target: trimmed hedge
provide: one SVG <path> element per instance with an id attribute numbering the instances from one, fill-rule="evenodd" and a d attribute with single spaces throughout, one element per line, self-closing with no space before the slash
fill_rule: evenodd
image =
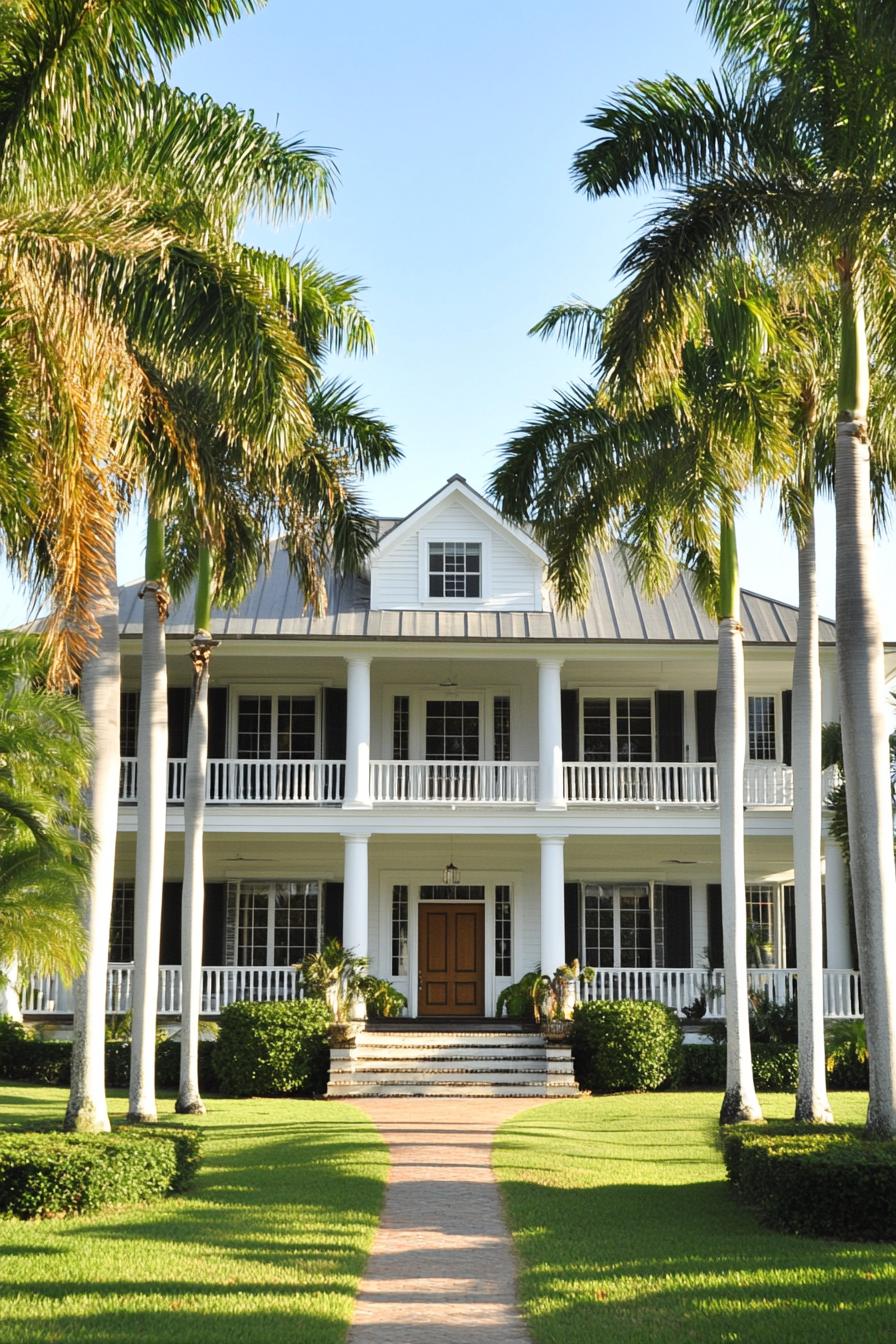
<path id="1" fill-rule="evenodd" d="M 223 1093 L 232 1096 L 271 1096 L 320 1094 L 325 1090 L 329 1060 L 328 1037 L 329 1013 L 323 1000 L 306 999 L 302 1001 L 271 1003 L 240 1002 L 229 1005 L 221 1012 L 219 1033 L 211 1059 Z"/>
<path id="2" fill-rule="evenodd" d="M 49 1040 L 33 1035 L 20 1024 L 5 1018 L 0 1020 L 0 1079 L 66 1086 L 70 1085 L 72 1045 L 71 1041 Z M 156 1086 L 161 1089 L 177 1091 L 179 1084 L 180 1056 L 180 1042 L 172 1037 L 158 1042 L 156 1054 Z M 127 1088 L 129 1084 L 130 1058 L 130 1044 L 125 1041 L 106 1042 L 105 1051 L 106 1083 L 109 1088 Z M 210 1093 L 218 1091 L 218 1079 L 211 1064 L 215 1041 L 204 1040 L 199 1042 L 199 1081 L 201 1091 Z"/>
<path id="3" fill-rule="evenodd" d="M 190 1186 L 200 1161 L 201 1130 L 168 1126 L 161 1128 L 124 1127 L 111 1134 L 44 1133 L 7 1133 L 0 1136 L 0 1211 L 22 1218 L 33 1218 L 84 1213 L 112 1205 L 134 1204 L 181 1192 Z"/>
<path id="4" fill-rule="evenodd" d="M 581 1086 L 593 1092 L 610 1092 L 655 1090 L 671 1082 L 679 1071 L 682 1049 L 682 1032 L 674 1012 L 657 1003 L 631 1001 L 595 1002 L 577 1005 L 574 1011 L 571 1039 L 576 1078 Z"/>
<path id="5" fill-rule="evenodd" d="M 796 1046 L 781 1044 L 753 1043 L 752 1050 L 754 1081 L 758 1090 L 770 1092 L 795 1092 L 798 1078 L 798 1051 Z M 696 1044 L 684 1046 L 675 1085 L 679 1087 L 709 1088 L 724 1087 L 726 1079 L 726 1048 L 724 1044 Z"/>
<path id="6" fill-rule="evenodd" d="M 787 1232 L 849 1240 L 896 1240 L 896 1141 L 869 1139 L 859 1127 L 808 1128 L 789 1123 L 759 1127 L 737 1126 L 722 1134 L 722 1148 L 728 1176 L 739 1198 L 756 1212 L 765 1224 Z"/>

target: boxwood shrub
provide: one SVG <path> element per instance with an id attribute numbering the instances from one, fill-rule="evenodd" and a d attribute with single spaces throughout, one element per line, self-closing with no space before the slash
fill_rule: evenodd
<path id="1" fill-rule="evenodd" d="M 770 1092 L 796 1092 L 798 1072 L 798 1051 L 796 1045 L 760 1043 L 752 1044 L 753 1071 L 755 1084 L 758 1090 Z M 675 1083 L 679 1087 L 712 1088 L 724 1087 L 726 1079 L 726 1048 L 724 1044 L 696 1044 L 684 1046 Z"/>
<path id="2" fill-rule="evenodd" d="M 849 1240 L 896 1240 L 896 1141 L 869 1139 L 859 1127 L 825 1127 L 820 1129 L 780 1123 L 761 1127 L 737 1126 L 722 1134 L 723 1153 L 728 1175 L 739 1198 L 767 1224 L 782 1231 Z"/>
<path id="3" fill-rule="evenodd" d="M 184 1191 L 192 1182 L 200 1160 L 201 1131 L 194 1128 L 167 1126 L 161 1128 L 123 1127 L 110 1134 L 43 1133 L 8 1133 L 0 1135 L 0 1211 L 24 1218 L 83 1213 L 108 1206 L 144 1202 Z"/>
<path id="4" fill-rule="evenodd" d="M 323 1000 L 274 1003 L 233 1003 L 221 1012 L 219 1033 L 211 1059 L 223 1093 L 232 1096 L 252 1096 L 311 1095 L 325 1091 L 328 1065 L 327 1031 L 330 1019 Z"/>
<path id="5" fill-rule="evenodd" d="M 655 1090 L 669 1083 L 678 1073 L 682 1048 L 681 1028 L 674 1013 L 658 1003 L 629 1001 L 597 1002 L 578 1004 L 574 1012 L 571 1039 L 576 1077 L 581 1086 L 593 1092 L 611 1092 Z"/>

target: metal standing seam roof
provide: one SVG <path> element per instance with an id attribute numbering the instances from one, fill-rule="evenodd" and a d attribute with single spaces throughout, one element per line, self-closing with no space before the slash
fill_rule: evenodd
<path id="1" fill-rule="evenodd" d="M 669 594 L 649 600 L 630 579 L 620 548 L 595 553 L 591 598 L 581 614 L 561 614 L 554 606 L 542 612 L 475 610 L 370 610 L 370 585 L 368 576 L 328 576 L 328 614 L 315 618 L 304 604 L 283 550 L 274 544 L 269 568 L 260 570 L 256 583 L 237 609 L 213 613 L 212 634 L 229 638 L 301 638 L 318 640 L 495 641 L 666 643 L 713 643 L 718 628 L 698 602 L 689 573 L 683 569 Z M 794 644 L 797 634 L 797 608 L 748 591 L 742 593 L 742 616 L 747 644 L 766 646 Z M 120 588 L 120 627 L 122 636 L 139 636 L 142 631 L 142 604 L 138 596 L 143 581 L 137 581 Z M 189 636 L 193 633 L 192 591 L 173 607 L 166 628 L 170 636 Z M 820 643 L 831 646 L 836 641 L 833 621 L 820 620 Z M 381 519 L 379 535 L 384 536 L 399 520 Z"/>

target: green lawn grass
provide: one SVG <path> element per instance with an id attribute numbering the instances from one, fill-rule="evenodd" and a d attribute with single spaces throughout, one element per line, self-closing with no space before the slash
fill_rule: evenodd
<path id="1" fill-rule="evenodd" d="M 286 1100 L 210 1100 L 208 1114 L 199 1121 L 206 1135 L 203 1162 L 195 1186 L 186 1197 L 83 1217 L 37 1222 L 0 1218 L 0 1344 L 153 1344 L 164 1339 L 176 1344 L 329 1344 L 344 1341 L 358 1282 L 379 1216 L 387 1167 L 387 1151 L 370 1122 L 356 1108 L 341 1103 Z M 7 1126 L 61 1120 L 66 1097 L 62 1089 L 0 1085 L 0 1124 Z M 124 1115 L 126 1099 L 116 1096 L 109 1102 L 114 1115 Z M 173 1118 L 173 1100 L 161 1102 L 162 1119 Z"/>
<path id="2" fill-rule="evenodd" d="M 715 1140 L 719 1098 L 715 1093 L 666 1093 L 599 1097 L 550 1104 L 522 1113 L 499 1130 L 493 1158 L 521 1262 L 520 1292 L 536 1344 L 648 1344 L 653 1341 L 761 1344 L 891 1344 L 896 1335 L 896 1246 L 840 1242 L 786 1236 L 765 1230 L 731 1194 Z M 835 1115 L 843 1122 L 863 1120 L 868 1097 L 834 1093 Z M 767 1118 L 790 1116 L 793 1099 L 778 1095 L 761 1098 Z"/>

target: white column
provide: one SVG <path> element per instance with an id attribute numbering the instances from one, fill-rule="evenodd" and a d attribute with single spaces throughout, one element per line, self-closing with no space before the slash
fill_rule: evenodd
<path id="1" fill-rule="evenodd" d="M 357 956 L 368 956 L 368 910 L 368 834 L 344 835 L 344 875 L 343 946 Z"/>
<path id="2" fill-rule="evenodd" d="M 367 808 L 371 806 L 370 787 L 370 655 L 353 655 L 347 658 L 346 769 L 344 808 Z"/>
<path id="3" fill-rule="evenodd" d="M 542 973 L 552 975 L 557 968 L 565 963 L 564 878 L 564 850 L 565 836 L 540 836 L 541 864 L 541 885 L 540 908 L 541 931 L 540 938 L 540 964 Z"/>
<path id="4" fill-rule="evenodd" d="M 825 844 L 825 909 L 827 952 L 827 965 L 833 970 L 852 968 L 853 961 L 850 934 L 846 867 L 840 847 L 835 841 L 828 839 Z"/>
<path id="5" fill-rule="evenodd" d="M 562 761 L 562 728 L 560 676 L 563 663 L 561 659 L 540 659 L 538 663 L 539 764 L 538 785 L 538 809 L 565 808 Z"/>

